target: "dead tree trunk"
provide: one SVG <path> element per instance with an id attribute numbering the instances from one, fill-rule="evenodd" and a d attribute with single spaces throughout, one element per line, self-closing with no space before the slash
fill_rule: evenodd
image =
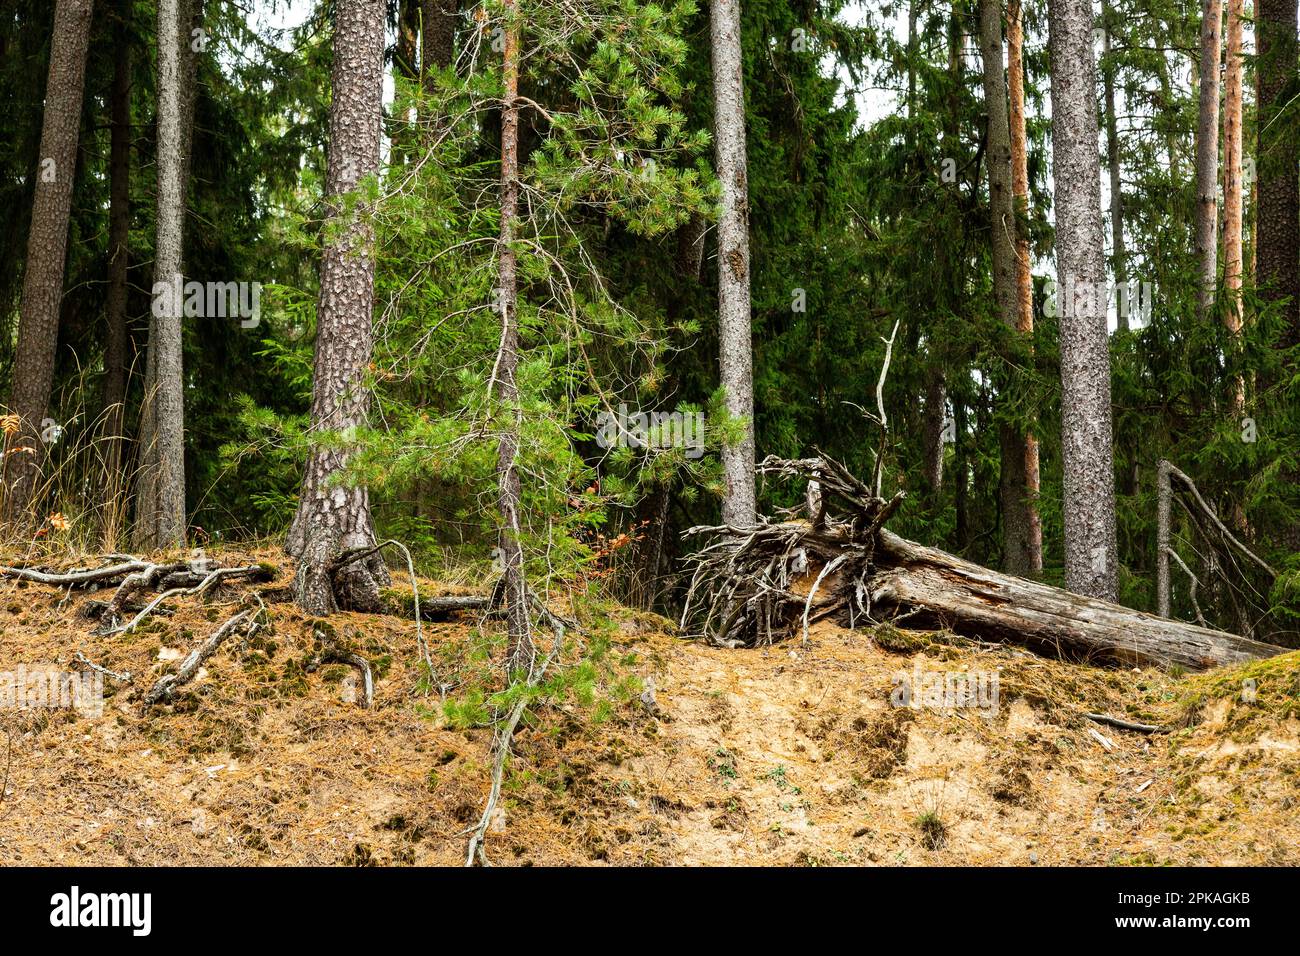
<path id="1" fill-rule="evenodd" d="M 501 207 L 497 297 L 503 331 L 492 379 L 501 398 L 505 420 L 500 429 L 497 470 L 499 507 L 501 524 L 498 546 L 504 573 L 502 584 L 509 642 L 509 671 L 531 672 L 535 657 L 531 637 L 527 589 L 524 575 L 520 520 L 521 488 L 516 458 L 519 450 L 521 415 L 516 377 L 519 357 L 517 253 L 513 245 L 518 214 L 519 194 L 518 169 L 519 136 L 518 83 L 519 78 L 518 9 L 515 0 L 505 0 L 506 17 L 503 74 L 505 91 L 501 127 Z"/>
<path id="2" fill-rule="evenodd" d="M 889 620 L 946 628 L 969 637 L 1022 644 L 1038 652 L 1096 664 L 1140 665 L 1199 670 L 1277 655 L 1285 649 L 1212 629 L 1163 618 L 986 568 L 895 535 L 883 527 L 902 497 L 886 502 L 831 458 L 790 461 L 768 458 L 760 471 L 817 480 L 825 496 L 849 507 L 839 515 L 746 527 L 691 528 L 717 537 L 691 558 L 695 568 L 682 624 L 693 621 L 704 635 L 727 646 L 769 643 L 802 630 L 806 638 L 810 624 L 828 617 L 850 627 Z"/>
<path id="3" fill-rule="evenodd" d="M 1093 663 L 1184 668 L 1193 672 L 1285 653 L 1284 649 L 1228 633 L 1160 617 L 990 570 L 881 530 L 876 553 L 883 568 L 870 581 L 872 605 L 879 610 L 893 609 L 970 636 L 1025 645 L 1037 651 Z"/>

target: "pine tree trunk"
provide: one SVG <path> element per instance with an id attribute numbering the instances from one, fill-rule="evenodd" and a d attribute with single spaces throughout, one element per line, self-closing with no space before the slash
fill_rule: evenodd
<path id="1" fill-rule="evenodd" d="M 1112 42 L 1109 27 L 1110 5 L 1103 3 L 1103 86 L 1109 190 L 1110 219 L 1112 239 L 1112 269 L 1116 286 L 1127 283 L 1127 255 L 1124 231 L 1122 177 L 1115 91 L 1115 77 L 1117 70 L 1110 58 Z M 1129 319 L 1126 311 L 1117 310 L 1117 330 L 1129 331 Z"/>
<path id="2" fill-rule="evenodd" d="M 1200 53 L 1198 128 L 1196 142 L 1196 247 L 1201 279 L 1198 295 L 1198 312 L 1202 322 L 1208 318 L 1212 310 L 1217 277 L 1217 222 L 1219 83 L 1222 7 L 1222 0 L 1203 0 Z"/>
<path id="3" fill-rule="evenodd" d="M 721 515 L 726 524 L 743 527 L 756 522 L 756 500 L 754 478 L 755 450 L 753 414 L 752 339 L 750 300 L 750 260 L 748 226 L 748 196 L 740 0 L 715 0 L 711 5 L 711 38 L 714 87 L 714 132 L 717 172 L 722 185 L 721 210 L 718 231 L 720 380 L 725 392 L 727 413 L 744 421 L 744 436 L 739 442 L 724 447 L 721 453 L 725 484 Z"/>
<path id="4" fill-rule="evenodd" d="M 92 0 L 58 0 L 55 10 L 41 139 L 21 301 L 10 410 L 21 417 L 21 429 L 5 442 L 6 515 L 12 522 L 27 523 L 34 517 L 29 514 L 44 457 L 41 429 L 49 407 L 57 346 L 72 194 L 77 155 L 86 58 L 92 17 Z"/>
<path id="5" fill-rule="evenodd" d="M 164 282 L 173 290 L 180 282 L 184 212 L 183 159 L 184 136 L 182 123 L 184 39 L 188 33 L 180 0 L 158 0 L 158 125 L 157 148 L 158 190 L 155 256 L 155 284 Z M 155 295 L 156 360 L 155 435 L 158 462 L 157 499 L 150 513 L 155 517 L 148 545 L 154 548 L 180 547 L 184 544 L 186 528 L 184 474 L 183 309 L 177 295 Z"/>
<path id="6" fill-rule="evenodd" d="M 1225 63 L 1223 132 L 1224 194 L 1223 231 L 1224 283 L 1229 299 L 1224 321 L 1235 342 L 1239 347 L 1242 322 L 1242 306 L 1243 230 L 1242 150 L 1243 69 L 1242 50 L 1243 28 L 1243 0 L 1228 0 L 1228 25 Z M 1241 376 L 1236 377 L 1233 403 L 1234 415 L 1238 420 L 1245 410 L 1244 382 Z"/>
<path id="7" fill-rule="evenodd" d="M 1056 208 L 1056 250 L 1059 296 L 1062 405 L 1063 506 L 1066 586 L 1074 592 L 1113 601 L 1117 593 L 1117 560 L 1109 363 L 1101 213 L 1095 66 L 1092 54 L 1092 12 L 1090 0 L 1049 0 L 1049 48 L 1051 64 L 1052 146 Z"/>
<path id="8" fill-rule="evenodd" d="M 1258 0 L 1255 12 L 1257 102 L 1257 148 L 1255 276 L 1261 297 L 1267 302 L 1289 301 L 1281 308 L 1285 328 L 1278 344 L 1285 349 L 1300 343 L 1300 155 L 1293 119 L 1296 98 L 1300 91 L 1297 81 L 1297 35 L 1296 0 Z M 1300 522 L 1292 522 L 1281 529 L 1282 546 L 1300 552 Z M 1294 484 L 1300 484 L 1300 469 L 1287 465 L 1283 475 Z M 1261 390 L 1270 387 L 1273 382 L 1261 382 Z"/>
<path id="9" fill-rule="evenodd" d="M 456 20 L 459 14 L 459 0 L 421 0 L 422 35 L 421 40 L 421 70 L 423 74 L 432 69 L 447 69 L 453 62 Z"/>
<path id="10" fill-rule="evenodd" d="M 501 124 L 501 196 L 500 239 L 498 255 L 498 304 L 501 316 L 502 332 L 493 378 L 506 416 L 499 428 L 497 475 L 501 526 L 498 539 L 499 554 L 503 570 L 503 593 L 509 642 L 508 671 L 531 673 L 535 655 L 531 638 L 527 588 L 524 574 L 520 519 L 521 487 L 516 460 L 519 449 L 521 414 L 516 379 L 519 356 L 517 309 L 517 254 L 513 246 L 518 215 L 519 189 L 518 175 L 519 127 L 518 94 L 519 64 L 517 2 L 504 0 L 506 22 L 503 73 L 505 92 Z"/>
<path id="11" fill-rule="evenodd" d="M 120 0 L 113 37 L 117 51 L 110 94 L 109 223 L 109 272 L 106 299 L 106 321 L 102 399 L 105 432 L 109 436 L 106 448 L 106 471 L 116 477 L 121 468 L 124 428 L 124 408 L 126 396 L 128 330 L 127 321 L 127 291 L 129 260 L 130 187 L 130 98 L 131 64 L 129 33 L 126 23 L 132 8 L 131 0 Z M 118 495 L 123 490 L 116 480 L 106 486 L 105 494 Z"/>
<path id="12" fill-rule="evenodd" d="M 1007 26 L 1010 138 L 1012 178 L 1012 190 L 1018 216 L 1028 216 L 1029 190 L 1025 104 L 1025 72 L 1023 54 L 1023 24 L 1020 0 L 1009 0 Z M 1042 529 L 1038 503 L 1041 489 L 1038 442 L 1032 430 L 1026 430 L 1023 443 L 1023 472 L 1028 522 L 1025 542 L 1028 572 L 1042 571 Z M 1015 327 L 1021 334 L 1032 337 L 1034 326 L 1033 293 L 1030 248 L 1028 236 L 1020 231 L 1016 245 L 1017 315 Z"/>
<path id="13" fill-rule="evenodd" d="M 932 361 L 927 364 L 925 372 L 925 396 L 922 417 L 922 441 L 923 463 L 922 475 L 933 506 L 937 506 L 942 487 L 944 459 L 944 433 L 947 425 L 946 402 L 946 385 L 942 369 L 937 362 Z"/>
<path id="14" fill-rule="evenodd" d="M 1019 245 L 1013 186 L 1011 137 L 1003 62 L 1001 0 L 980 0 L 980 41 L 983 64 L 983 83 L 987 121 L 987 156 L 992 232 L 991 236 L 994 295 L 999 313 L 1006 326 L 1015 330 L 1022 322 L 1021 287 L 1017 262 Z M 1000 462 L 1000 499 L 1003 524 L 1004 568 L 1012 574 L 1025 575 L 1036 572 L 1033 540 L 1036 521 L 1033 496 L 1026 480 L 1026 444 L 1023 433 L 1011 422 L 999 424 Z M 1009 382 L 1000 383 L 1001 400 L 1008 401 Z"/>
<path id="15" fill-rule="evenodd" d="M 1300 162 L 1297 152 L 1296 136 L 1283 111 L 1295 109 L 1291 101 L 1297 92 L 1297 33 L 1296 0 L 1258 0 L 1256 10 L 1257 78 L 1257 218 L 1257 281 L 1263 297 L 1269 302 L 1291 297 L 1284 313 L 1290 330 L 1300 329 L 1300 281 L 1296 278 L 1300 260 Z M 1294 335 L 1287 335 L 1286 343 L 1294 342 Z"/>
<path id="16" fill-rule="evenodd" d="M 299 506 L 285 546 L 299 560 L 294 597 L 306 612 L 324 616 L 337 608 L 371 610 L 380 607 L 379 587 L 388 582 L 387 572 L 377 556 L 347 565 L 334 574 L 331 565 L 341 551 L 375 544 L 367 487 L 339 482 L 356 451 L 348 442 L 349 431 L 367 425 L 370 397 L 365 378 L 373 350 L 374 261 L 373 230 L 362 203 L 345 212 L 343 198 L 379 168 L 385 0 L 339 0 L 336 11 L 329 134 L 327 190 L 331 228 L 322 254 L 313 373 L 311 432 L 341 433 L 342 444 L 316 445 L 308 456 Z"/>

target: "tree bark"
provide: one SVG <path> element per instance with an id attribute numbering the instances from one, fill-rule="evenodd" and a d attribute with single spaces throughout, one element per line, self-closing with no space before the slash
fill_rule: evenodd
<path id="1" fill-rule="evenodd" d="M 711 4 L 711 40 L 714 89 L 714 133 L 717 170 L 722 190 L 718 237 L 720 376 L 728 414 L 743 421 L 744 431 L 742 440 L 721 449 L 725 486 L 722 513 L 724 523 L 743 528 L 756 522 L 754 412 L 752 370 L 752 333 L 750 299 L 750 257 L 748 227 L 749 216 L 740 0 L 715 0 Z"/>
<path id="2" fill-rule="evenodd" d="M 987 162 L 992 230 L 991 238 L 994 294 L 999 314 L 1009 329 L 1017 329 L 1023 321 L 1018 259 L 1019 243 L 1013 184 L 1011 136 L 1003 62 L 1001 0 L 980 0 L 980 36 L 987 129 Z M 1041 548 L 1035 554 L 1034 529 L 1038 525 L 1033 492 L 1028 486 L 1026 471 L 1027 451 L 1023 433 L 1013 422 L 1002 422 L 999 427 L 1000 455 L 1000 498 L 1003 524 L 1004 568 L 1012 573 L 1024 575 L 1041 569 Z M 1000 386 L 1000 400 L 1007 401 L 1008 382 L 1004 379 Z"/>
<path id="3" fill-rule="evenodd" d="M 498 303 L 501 315 L 502 335 L 493 375 L 505 414 L 498 445 L 498 504 L 501 522 L 498 544 L 503 571 L 502 587 L 508 634 L 508 671 L 530 673 L 535 660 L 526 580 L 524 575 L 520 517 L 521 487 L 516 460 L 519 449 L 521 414 L 516 378 L 519 359 L 517 254 L 513 244 L 518 215 L 519 191 L 518 171 L 519 135 L 518 84 L 519 79 L 518 8 L 516 0 L 505 0 L 505 40 L 503 75 L 505 91 L 501 124 L 501 222 L 498 255 Z"/>
<path id="4" fill-rule="evenodd" d="M 1184 668 L 1193 671 L 1241 663 L 1285 653 L 1285 649 L 1224 632 L 1163 618 L 1032 581 L 994 572 L 975 564 L 881 530 L 875 555 L 882 568 L 870 580 L 872 607 L 890 607 L 913 613 L 913 620 L 938 624 L 969 636 L 1013 642 L 1054 655 L 1068 655 L 1093 663 Z"/>
<path id="5" fill-rule="evenodd" d="M 1009 0 L 1007 29 L 1012 187 L 1018 217 L 1028 218 L 1029 186 L 1027 159 L 1027 137 L 1025 107 L 1025 71 L 1023 55 L 1023 13 L 1020 0 Z M 1031 572 L 1040 572 L 1042 568 L 1042 529 L 1038 503 L 1041 489 L 1038 440 L 1032 430 L 1026 430 L 1023 437 L 1024 485 L 1027 502 L 1026 509 L 1029 521 L 1026 534 L 1027 566 Z M 1026 232 L 1019 230 L 1016 248 L 1016 269 L 1018 300 L 1016 328 L 1019 333 L 1033 337 L 1034 319 L 1030 245 Z"/>
<path id="6" fill-rule="evenodd" d="M 1222 0 L 1203 0 L 1200 53 L 1198 125 L 1196 143 L 1196 246 L 1201 281 L 1198 293 L 1198 309 L 1200 320 L 1205 321 L 1212 311 L 1217 277 L 1217 245 L 1216 236 L 1218 209 L 1217 201 L 1218 169 L 1219 71 L 1221 39 Z"/>
<path id="7" fill-rule="evenodd" d="M 459 15 L 459 0 L 421 0 L 422 35 L 421 40 L 421 75 L 427 77 L 431 69 L 447 69 L 453 62 L 456 21 Z"/>
<path id="8" fill-rule="evenodd" d="M 127 323 L 127 293 L 129 257 L 130 196 L 130 147 L 131 139 L 130 110 L 131 52 L 128 22 L 133 5 L 131 0 L 119 0 L 113 37 L 117 52 L 110 95 L 110 148 L 109 171 L 110 185 L 108 283 L 106 299 L 106 327 L 104 347 L 104 376 L 101 395 L 104 412 L 104 428 L 108 438 L 106 448 L 106 470 L 115 477 L 120 471 L 125 426 L 124 411 L 126 395 L 128 330 Z M 122 492 L 119 482 L 110 482 L 105 492 L 113 496 Z"/>
<path id="9" fill-rule="evenodd" d="M 1117 558 L 1105 273 L 1102 255 L 1097 110 L 1092 42 L 1092 12 L 1090 0 L 1049 0 L 1049 48 L 1052 73 L 1053 155 L 1056 208 L 1056 243 L 1058 282 L 1061 293 L 1060 324 L 1064 542 L 1066 586 L 1077 593 L 1113 600 L 1117 594 Z"/>
<path id="10" fill-rule="evenodd" d="M 55 10 L 41 139 L 21 301 L 10 410 L 21 417 L 21 429 L 5 442 L 6 515 L 13 521 L 27 523 L 33 516 L 29 514 L 44 456 L 41 427 L 49 407 L 58 337 L 74 173 L 76 166 L 86 58 L 92 17 L 92 0 L 58 0 Z"/>
<path id="11" fill-rule="evenodd" d="M 1112 236 L 1112 270 L 1116 287 L 1127 283 L 1127 255 L 1124 231 L 1122 177 L 1115 91 L 1116 67 L 1110 58 L 1112 43 L 1110 28 L 1110 5 L 1103 2 L 1103 82 L 1111 232 Z M 1129 320 L 1127 311 L 1117 310 L 1117 331 L 1129 331 Z"/>
<path id="12" fill-rule="evenodd" d="M 1257 80 L 1257 283 L 1265 301 L 1290 300 L 1284 308 L 1288 331 L 1283 344 L 1293 344 L 1300 333 L 1300 225 L 1300 157 L 1293 125 L 1283 114 L 1297 93 L 1297 13 L 1295 0 L 1258 0 L 1256 8 Z"/>
<path id="13" fill-rule="evenodd" d="M 341 551 L 375 544 L 367 487 L 340 482 L 356 451 L 351 432 L 367 424 L 370 398 L 365 376 L 373 351 L 374 234 L 363 202 L 347 210 L 343 198 L 379 168 L 385 0 L 339 0 L 336 10 L 329 133 L 327 192 L 330 219 L 341 226 L 323 248 L 314 359 L 311 428 L 313 433 L 338 433 L 342 443 L 317 444 L 308 456 L 299 507 L 287 538 L 286 550 L 299 559 L 294 598 L 306 612 L 323 616 L 340 607 L 370 611 L 382 605 L 378 588 L 389 580 L 378 554 L 333 571 L 332 564 Z"/>
<path id="14" fill-rule="evenodd" d="M 1243 0 L 1228 0 L 1227 45 L 1225 59 L 1223 135 L 1223 179 L 1224 197 L 1223 228 L 1224 278 L 1228 301 L 1224 320 L 1235 347 L 1239 348 L 1242 324 L 1243 212 L 1242 167 L 1243 133 L 1243 67 L 1242 50 L 1243 28 Z M 1239 374 L 1235 380 L 1233 407 L 1234 417 L 1239 420 L 1245 409 L 1244 379 Z"/>
<path id="15" fill-rule="evenodd" d="M 158 134 L 157 157 L 158 177 L 157 236 L 155 250 L 155 283 L 167 283 L 173 288 L 181 282 L 184 200 L 183 65 L 188 31 L 180 0 L 158 0 Z M 186 529 L 184 470 L 183 308 L 175 295 L 155 295 L 156 327 L 156 433 L 158 477 L 155 523 L 149 544 L 156 549 L 183 546 Z"/>

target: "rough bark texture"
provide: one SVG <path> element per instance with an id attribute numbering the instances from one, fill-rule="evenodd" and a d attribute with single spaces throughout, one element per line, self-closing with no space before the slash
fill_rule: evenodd
<path id="1" fill-rule="evenodd" d="M 127 287 L 129 260 L 130 194 L 130 106 L 131 52 L 127 22 L 132 6 L 130 0 L 120 0 L 113 35 L 117 51 L 110 94 L 109 223 L 109 269 L 106 299 L 106 324 L 104 346 L 104 376 L 102 388 L 105 433 L 109 436 L 106 449 L 106 466 L 110 474 L 117 475 L 120 469 L 124 428 L 124 406 L 126 395 L 128 329 L 127 324 Z M 106 492 L 120 494 L 121 488 L 112 483 Z"/>
<path id="2" fill-rule="evenodd" d="M 1077 593 L 1113 600 L 1117 592 L 1117 561 L 1109 366 L 1100 195 L 1095 69 L 1092 54 L 1092 12 L 1089 0 L 1051 0 L 1049 11 L 1049 50 L 1051 63 L 1052 147 L 1056 208 L 1056 255 L 1061 304 L 1060 324 L 1064 539 L 1066 585 Z"/>
<path id="3" fill-rule="evenodd" d="M 992 230 L 991 238 L 994 294 L 1001 319 L 1012 330 L 1020 325 L 1022 312 L 1018 281 L 1017 260 L 1019 242 L 1013 188 L 1011 137 L 1003 63 L 1001 0 L 980 0 L 980 43 L 983 66 L 983 83 L 987 121 L 987 162 Z M 1000 497 L 1003 527 L 1004 567 L 1012 573 L 1027 574 L 1037 570 L 1033 530 L 1036 524 L 1033 494 L 1027 485 L 1025 438 L 1011 421 L 999 425 L 1000 457 Z M 1010 386 L 1004 379 L 999 390 L 1005 392 Z"/>
<path id="4" fill-rule="evenodd" d="M 928 491 L 936 500 L 942 488 L 944 457 L 944 433 L 947 423 L 946 404 L 946 385 L 942 369 L 937 363 L 931 362 L 926 368 L 926 391 L 922 416 L 923 476 Z"/>
<path id="5" fill-rule="evenodd" d="M 1025 72 L 1023 54 L 1023 24 L 1020 0 L 1009 0 L 1007 29 L 1010 138 L 1013 197 L 1018 215 L 1027 216 L 1029 200 L 1025 103 Z M 1023 484 L 1027 501 L 1026 509 L 1028 520 L 1025 539 L 1028 571 L 1035 572 L 1042 571 L 1042 528 L 1038 505 L 1040 490 L 1039 448 L 1037 437 L 1028 429 L 1023 436 Z M 1027 235 L 1022 230 L 1018 233 L 1016 248 L 1017 315 L 1015 327 L 1022 335 L 1033 336 L 1034 320 L 1030 247 Z"/>
<path id="6" fill-rule="evenodd" d="M 1257 139 L 1257 282 L 1266 301 L 1291 300 L 1285 311 L 1292 334 L 1285 340 L 1290 344 L 1300 329 L 1300 219 L 1300 159 L 1293 124 L 1281 113 L 1295 106 L 1290 102 L 1297 93 L 1297 12 L 1295 0 L 1258 0 L 1256 10 L 1257 78 Z"/>
<path id="7" fill-rule="evenodd" d="M 723 522 L 740 528 L 756 521 L 756 502 L 754 478 L 755 450 L 753 421 L 752 338 L 749 276 L 748 196 L 740 0 L 715 0 L 711 5 L 711 40 L 714 89 L 714 133 L 717 172 L 721 183 L 721 209 L 718 231 L 720 379 L 726 393 L 727 413 L 745 422 L 744 438 L 721 451 L 726 489 L 722 504 Z"/>
<path id="8" fill-rule="evenodd" d="M 535 656 L 531 638 L 527 588 L 523 567 L 520 518 L 521 485 L 516 460 L 519 448 L 520 410 L 516 379 L 519 354 L 517 311 L 517 254 L 513 245 L 518 214 L 519 192 L 518 172 L 519 130 L 518 90 L 519 66 L 517 7 L 515 0 L 505 0 L 506 25 L 503 73 L 505 91 L 501 125 L 501 221 L 498 257 L 498 299 L 503 333 L 493 376 L 506 418 L 499 428 L 498 463 L 498 504 L 501 522 L 498 540 L 499 554 L 503 568 L 502 589 L 509 642 L 508 666 L 511 671 L 531 672 Z"/>
<path id="9" fill-rule="evenodd" d="M 364 378 L 373 348 L 374 249 L 372 228 L 362 203 L 345 212 L 342 197 L 378 170 L 380 145 L 384 0 L 340 0 L 336 13 L 329 134 L 327 191 L 331 219 L 348 218 L 336 237 L 327 243 L 322 255 L 313 374 L 311 431 L 343 433 L 344 443 L 314 446 L 307 461 L 300 503 L 286 543 L 287 550 L 299 559 L 294 598 L 310 614 L 328 614 L 337 607 L 371 609 L 380 607 L 379 586 L 389 579 L 378 554 L 332 573 L 331 564 L 341 551 L 375 544 L 367 488 L 335 482 L 348 465 L 356 450 L 347 444 L 347 430 L 366 426 L 370 397 Z"/>
<path id="10" fill-rule="evenodd" d="M 7 443 L 5 456 L 6 514 L 13 521 L 26 522 L 33 517 L 28 513 L 44 457 L 41 428 L 49 406 L 58 337 L 72 192 L 77 154 L 86 57 L 92 17 L 92 0 L 58 0 L 55 11 L 40 149 L 26 259 L 9 410 L 21 416 L 21 428 Z M 15 448 L 31 449 L 20 454 Z"/>
<path id="11" fill-rule="evenodd" d="M 421 0 L 422 37 L 421 42 L 421 67 L 422 73 L 431 69 L 446 69 L 453 61 L 456 22 L 459 14 L 459 0 Z"/>
<path id="12" fill-rule="evenodd" d="M 1228 0 L 1228 21 L 1225 60 L 1223 133 L 1223 184 L 1224 196 L 1223 229 L 1224 282 L 1228 300 L 1224 322 L 1239 345 L 1242 324 L 1243 190 L 1242 186 L 1243 114 L 1243 67 L 1242 50 L 1243 28 L 1243 0 Z M 1244 412 L 1245 398 L 1243 380 L 1239 375 L 1235 382 L 1234 401 L 1234 415 L 1239 419 Z"/>
<path id="13" fill-rule="evenodd" d="M 177 283 L 181 281 L 184 198 L 183 67 L 188 27 L 180 0 L 158 0 L 158 178 L 157 233 L 155 249 L 155 282 Z M 156 432 L 158 479 L 151 547 L 178 547 L 184 544 L 186 527 L 184 471 L 183 311 L 173 296 L 165 296 L 156 321 Z"/>
<path id="14" fill-rule="evenodd" d="M 913 620 L 929 620 L 970 636 L 1025 644 L 1038 651 L 1100 663 L 1184 668 L 1195 671 L 1283 654 L 1285 649 L 1223 632 L 1134 611 L 1112 603 L 989 570 L 936 549 L 917 544 L 882 529 L 876 553 L 878 563 L 887 566 L 870 579 L 872 607 L 885 606 L 916 612 Z"/>
<path id="15" fill-rule="evenodd" d="M 1111 58 L 1111 35 L 1107 27 L 1103 34 L 1103 81 L 1107 161 L 1109 181 L 1109 199 L 1112 242 L 1112 267 L 1115 283 L 1118 287 L 1127 281 L 1127 254 L 1124 231 L 1122 180 L 1115 89 L 1116 68 Z M 1117 314 L 1117 327 L 1119 331 L 1127 331 L 1129 327 L 1128 314 Z M 1103 4 L 1103 18 L 1108 28 L 1110 13 L 1108 4 Z"/>
<path id="16" fill-rule="evenodd" d="M 1200 269 L 1201 283 L 1198 293 L 1198 307 L 1200 318 L 1204 321 L 1212 311 L 1217 275 L 1217 221 L 1219 82 L 1222 10 L 1222 0 L 1203 0 L 1200 52 L 1198 127 L 1196 141 L 1196 250 Z"/>

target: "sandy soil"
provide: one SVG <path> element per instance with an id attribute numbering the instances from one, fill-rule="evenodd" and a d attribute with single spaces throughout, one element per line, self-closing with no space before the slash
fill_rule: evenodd
<path id="1" fill-rule="evenodd" d="M 486 852 L 494 864 L 840 865 L 1293 864 L 1300 862 L 1300 653 L 1237 672 L 1190 678 L 1149 671 L 1102 670 L 974 644 L 948 636 L 815 628 L 810 643 L 729 651 L 681 640 L 651 616 L 618 613 L 613 655 L 653 691 L 616 706 L 610 719 L 593 723 L 593 707 L 575 701 L 543 708 L 518 738 L 502 808 L 493 821 Z M 139 699 L 156 678 L 234 611 L 241 592 L 233 589 L 208 606 L 183 605 L 132 634 L 97 636 L 78 608 L 96 597 L 0 582 L 0 671 L 41 664 L 66 666 L 77 651 L 113 670 L 133 673 L 129 686 L 110 681 L 102 716 L 69 711 L 0 711 L 0 864 L 449 865 L 463 862 L 466 829 L 476 821 L 489 784 L 491 728 L 453 729 L 434 695 L 418 690 L 414 625 L 401 617 L 343 614 L 330 621 L 339 635 L 370 658 L 377 675 L 375 708 L 360 709 L 349 669 L 335 666 L 303 673 L 317 625 L 286 604 L 271 605 L 271 630 L 224 646 L 174 704 L 143 711 Z M 891 694 L 917 674 L 999 675 L 997 709 L 893 706 Z M 478 631 L 473 619 L 426 625 L 438 661 L 464 661 Z M 1149 735 L 1101 727 L 1080 716 L 1089 710 L 1164 725 L 1173 732 Z M 1252 678 L 1254 700 L 1239 689 Z"/>

